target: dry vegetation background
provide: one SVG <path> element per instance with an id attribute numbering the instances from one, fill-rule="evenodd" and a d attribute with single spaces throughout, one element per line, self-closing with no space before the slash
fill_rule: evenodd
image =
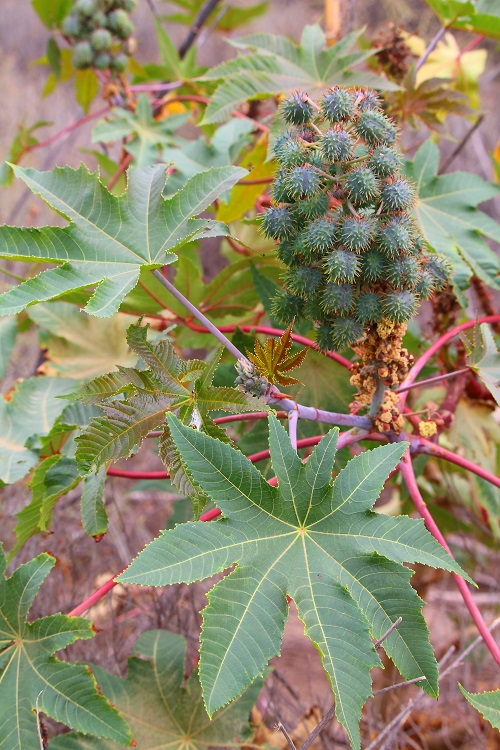
<path id="1" fill-rule="evenodd" d="M 47 549 L 58 558 L 57 568 L 44 585 L 33 612 L 34 616 L 69 610 L 128 563 L 141 547 L 167 525 L 174 506 L 171 496 L 112 477 L 107 491 L 110 531 L 98 546 L 83 533 L 79 520 L 79 494 L 76 490 L 57 504 L 53 535 L 31 539 L 17 559 L 17 563 Z M 44 54 L 47 35 L 27 0 L 0 0 L 0 92 L 0 159 L 4 159 L 19 123 L 47 119 L 54 124 L 39 133 L 44 138 L 82 116 L 69 87 L 61 85 L 51 97 L 40 101 L 46 70 L 32 62 Z M 134 640 L 144 628 L 166 627 L 188 636 L 190 664 L 194 665 L 205 583 L 157 590 L 116 587 L 111 595 L 92 610 L 92 619 L 101 630 L 92 642 L 70 647 L 69 658 L 94 660 L 109 669 L 123 672 Z M 443 682 L 441 698 L 436 703 L 425 697 L 386 750 L 409 748 L 473 750 L 500 748 L 500 735 L 486 727 L 463 699 L 455 685 L 458 677 L 467 688 L 478 691 L 499 686 L 498 675 L 481 646 L 470 660 Z M 331 695 L 316 652 L 302 634 L 299 622 L 293 612 L 285 634 L 283 652 L 259 705 L 269 728 L 278 720 L 295 729 L 295 738 L 307 735 L 331 704 Z M 429 570 L 417 572 L 415 580 L 419 592 L 428 602 L 426 612 L 438 658 L 452 645 L 460 650 L 475 637 L 475 630 L 448 578 Z M 500 136 L 498 101 L 500 93 L 500 57 L 491 43 L 487 70 L 481 82 L 485 120 L 452 168 L 469 168 L 491 179 L 491 152 Z M 372 37 L 390 21 L 430 39 L 437 25 L 423 0 L 385 0 L 358 2 L 353 5 L 356 26 L 366 24 Z M 250 28 L 298 37 L 305 23 L 320 21 L 324 3 L 295 0 L 270 0 L 268 14 Z M 9 223 L 44 224 L 49 214 L 20 184 L 0 192 L 0 221 Z M 76 167 L 81 157 L 79 148 L 89 144 L 91 126 L 86 126 L 49 148 L 33 152 L 22 164 L 44 169 L 66 162 Z M 364 721 L 365 747 L 416 692 L 413 687 L 383 695 L 369 702 Z M 500 612 L 498 562 L 487 549 L 474 549 L 485 589 L 479 602 L 487 622 Z M 35 334 L 18 349 L 1 390 L 5 392 L 17 377 L 34 375 L 40 357 Z M 158 59 L 148 2 L 140 0 L 135 19 L 141 60 Z M 12 531 L 12 515 L 26 502 L 27 490 L 18 486 L 0 492 L 0 537 L 8 542 Z M 232 53 L 222 36 L 212 35 L 200 51 L 200 63 L 213 65 Z M 331 750 L 347 747 L 338 726 L 333 723 L 316 744 Z M 262 727 L 257 740 L 282 747 L 283 736 Z M 380 688 L 398 679 L 389 666 L 385 672 L 375 671 L 375 688 Z M 145 450 L 134 462 L 136 468 L 159 468 L 157 459 Z M 464 134 L 468 124 L 457 121 L 454 126 L 457 139 Z M 160 13 L 170 7 L 164 0 L 153 0 Z M 183 37 L 184 29 L 172 28 L 172 37 L 178 41 Z M 442 151 L 448 154 L 455 144 L 444 143 Z"/>

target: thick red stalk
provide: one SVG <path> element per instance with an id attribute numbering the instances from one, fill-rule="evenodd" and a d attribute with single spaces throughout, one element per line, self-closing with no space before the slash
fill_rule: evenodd
<path id="1" fill-rule="evenodd" d="M 285 330 L 277 329 L 271 327 L 246 325 L 242 326 L 230 325 L 226 325 L 218 327 L 221 332 L 226 333 L 232 333 L 238 328 L 244 332 L 251 332 L 260 333 L 271 336 L 282 336 Z M 312 340 L 300 335 L 291 333 L 291 340 L 320 352 L 318 345 Z M 341 355 L 335 352 L 328 350 L 327 352 L 323 352 L 327 357 L 332 359 L 347 369 L 351 369 L 352 363 Z M 206 328 L 191 321 L 185 320 L 185 324 L 191 329 L 203 333 L 208 333 Z"/>
<path id="2" fill-rule="evenodd" d="M 80 616 L 84 612 L 95 604 L 114 588 L 116 584 L 114 580 L 123 570 L 108 580 L 91 595 L 80 604 L 69 612 L 67 616 Z"/>
<path id="3" fill-rule="evenodd" d="M 36 149 L 48 146 L 56 142 L 61 138 L 68 134 L 82 125 L 96 118 L 104 115 L 109 112 L 111 108 L 110 106 L 106 106 L 106 107 L 84 116 L 72 123 L 46 139 L 26 147 L 25 152 L 32 151 Z"/>
<path id="4" fill-rule="evenodd" d="M 469 471 L 474 473 L 499 488 L 500 488 L 500 478 L 471 461 L 453 452 L 422 437 L 416 438 L 409 437 L 412 453 L 422 453 L 438 457 L 446 460 Z"/>
<path id="5" fill-rule="evenodd" d="M 426 527 L 431 534 L 453 558 L 450 549 L 445 539 L 431 515 L 418 487 L 410 456 L 408 451 L 401 461 L 400 465 L 403 476 L 411 498 L 418 512 L 424 520 Z M 474 599 L 466 581 L 457 574 L 451 573 L 474 622 L 494 660 L 500 667 L 500 649 L 488 628 Z"/>
<path id="6" fill-rule="evenodd" d="M 112 476 L 132 479 L 137 480 L 157 480 L 168 479 L 169 475 L 168 471 L 139 471 L 110 468 L 106 471 L 108 476 Z"/>
<path id="7" fill-rule="evenodd" d="M 478 317 L 477 320 L 469 321 L 455 327 L 440 337 L 418 358 L 405 379 L 401 385 L 402 389 L 414 383 L 414 382 L 423 368 L 439 349 L 460 333 L 473 327 L 477 324 L 500 322 L 500 315 Z M 409 390 L 405 390 L 400 397 L 399 406 L 400 412 L 405 404 Z"/>

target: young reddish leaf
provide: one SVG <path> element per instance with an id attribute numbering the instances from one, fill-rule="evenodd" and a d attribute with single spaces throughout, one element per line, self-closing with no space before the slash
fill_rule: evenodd
<path id="1" fill-rule="evenodd" d="M 279 339 L 272 338 L 268 338 L 265 343 L 264 348 L 256 339 L 254 353 L 247 352 L 248 357 L 257 368 L 259 372 L 267 378 L 270 383 L 286 386 L 301 383 L 298 379 L 284 375 L 288 372 L 301 366 L 304 360 L 308 350 L 304 349 L 293 355 L 289 354 L 292 344 L 291 334 L 292 330 L 291 324 L 284 332 Z"/>

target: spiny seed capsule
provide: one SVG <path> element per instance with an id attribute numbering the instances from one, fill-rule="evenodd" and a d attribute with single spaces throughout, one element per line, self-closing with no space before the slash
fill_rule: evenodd
<path id="1" fill-rule="evenodd" d="M 111 46 L 112 42 L 112 38 L 110 33 L 107 29 L 99 28 L 92 33 L 90 37 L 90 42 L 93 48 L 97 52 L 105 52 L 109 50 Z"/>
<path id="2" fill-rule="evenodd" d="M 381 199 L 385 210 L 397 212 L 408 210 L 413 205 L 414 199 L 414 193 L 412 188 L 408 182 L 402 178 L 397 178 L 391 183 L 384 185 L 381 191 Z"/>
<path id="3" fill-rule="evenodd" d="M 379 110 L 381 102 L 377 94 L 373 90 L 367 89 L 361 89 L 356 92 L 356 99 L 358 102 L 358 107 L 360 111 L 371 110 Z"/>
<path id="4" fill-rule="evenodd" d="M 119 53 L 111 58 L 110 67 L 113 70 L 117 72 L 123 72 L 127 67 L 128 63 L 128 59 L 127 55 L 123 53 Z"/>
<path id="5" fill-rule="evenodd" d="M 286 173 L 279 171 L 275 177 L 274 182 L 272 188 L 272 195 L 273 199 L 277 202 L 284 203 L 293 203 L 293 198 L 289 192 L 285 181 L 286 179 Z"/>
<path id="6" fill-rule="evenodd" d="M 375 149 L 368 162 L 370 169 L 378 176 L 382 178 L 394 176 L 402 166 L 402 160 L 399 154 L 392 148 L 385 146 L 380 146 Z"/>
<path id="7" fill-rule="evenodd" d="M 311 254 L 321 257 L 323 254 L 333 247 L 335 238 L 336 224 L 331 220 L 327 218 L 321 218 L 309 224 L 303 235 L 305 247 L 309 250 Z"/>
<path id="8" fill-rule="evenodd" d="M 316 341 L 321 351 L 327 351 L 333 349 L 335 345 L 333 337 L 331 331 L 331 324 L 327 323 L 324 323 L 316 329 Z"/>
<path id="9" fill-rule="evenodd" d="M 333 129 L 325 132 L 321 141 L 321 154 L 326 161 L 337 162 L 343 162 L 349 160 L 352 156 L 354 144 L 354 139 L 350 133 L 343 129 Z"/>
<path id="10" fill-rule="evenodd" d="M 410 252 L 413 244 L 413 240 L 415 233 L 415 228 L 411 219 L 404 215 L 395 217 L 389 220 L 386 225 L 381 228 L 377 236 L 377 243 L 381 250 L 390 258 L 394 258 L 401 253 Z"/>
<path id="11" fill-rule="evenodd" d="M 93 64 L 94 67 L 100 70 L 105 70 L 109 68 L 111 64 L 111 59 L 112 61 L 111 55 L 107 52 L 100 52 L 94 57 Z"/>
<path id="12" fill-rule="evenodd" d="M 346 217 L 341 225 L 338 236 L 339 242 L 350 250 L 360 252 L 368 248 L 372 240 L 374 232 L 374 222 L 367 218 Z"/>
<path id="13" fill-rule="evenodd" d="M 73 56 L 73 64 L 76 69 L 83 69 L 89 66 L 92 62 L 94 53 L 92 48 L 89 42 L 85 41 L 82 41 L 75 45 Z"/>
<path id="14" fill-rule="evenodd" d="M 373 292 L 370 292 L 359 295 L 356 301 L 354 312 L 355 318 L 364 326 L 379 321 L 382 316 L 382 307 L 381 300 L 378 294 Z"/>
<path id="15" fill-rule="evenodd" d="M 305 197 L 310 197 L 318 191 L 320 184 L 320 177 L 318 173 L 314 168 L 305 166 L 298 166 L 291 169 L 286 176 L 285 180 L 285 184 L 290 195 L 296 200 Z"/>
<path id="16" fill-rule="evenodd" d="M 75 14 L 72 13 L 63 20 L 62 25 L 62 32 L 67 36 L 78 38 L 82 32 L 82 25 L 79 17 Z"/>
<path id="17" fill-rule="evenodd" d="M 313 108 L 308 99 L 306 94 L 297 90 L 282 104 L 281 111 L 282 115 L 286 122 L 297 125 L 304 124 L 310 122 L 313 114 Z"/>
<path id="18" fill-rule="evenodd" d="M 353 283 L 360 272 L 361 264 L 359 257 L 353 252 L 342 250 L 336 250 L 328 255 L 325 260 L 324 266 L 327 277 L 332 281 L 340 283 Z"/>
<path id="19" fill-rule="evenodd" d="M 360 207 L 366 206 L 377 198 L 379 193 L 379 185 L 377 177 L 372 171 L 365 167 L 361 167 L 354 170 L 348 174 L 346 182 L 347 191 L 353 204 Z"/>
<path id="20" fill-rule="evenodd" d="M 324 317 L 324 312 L 321 306 L 319 297 L 314 297 L 314 298 L 304 301 L 303 313 L 303 317 L 307 320 L 316 321 L 321 321 Z"/>
<path id="21" fill-rule="evenodd" d="M 402 256 L 386 261 L 385 267 L 385 277 L 396 289 L 409 288 L 414 288 L 419 280 L 419 264 L 416 258 L 410 256 L 408 257 Z"/>
<path id="22" fill-rule="evenodd" d="M 110 13 L 107 18 L 107 28 L 112 31 L 121 39 L 126 39 L 132 35 L 134 27 L 126 11 L 121 9 L 119 9 Z"/>
<path id="23" fill-rule="evenodd" d="M 353 287 L 349 284 L 338 284 L 331 282 L 326 285 L 321 298 L 321 307 L 327 314 L 336 313 L 344 314 L 349 312 L 353 305 L 354 299 Z"/>
<path id="24" fill-rule="evenodd" d="M 423 270 L 421 273 L 420 278 L 415 288 L 415 290 L 418 295 L 420 299 L 428 299 L 431 295 L 434 290 L 434 278 L 432 274 L 427 270 Z"/>
<path id="25" fill-rule="evenodd" d="M 293 214 L 287 207 L 272 207 L 265 213 L 262 224 L 263 230 L 268 237 L 280 240 L 286 240 L 292 237 L 296 233 L 296 229 Z"/>
<path id="26" fill-rule="evenodd" d="M 313 296 L 319 289 L 322 283 L 322 272 L 318 269 L 305 266 L 301 266 L 291 270 L 286 274 L 285 281 L 285 286 L 295 294 L 307 298 Z"/>
<path id="27" fill-rule="evenodd" d="M 365 142 L 368 146 L 389 145 L 393 144 L 396 139 L 396 130 L 394 124 L 381 112 L 373 109 L 369 109 L 360 113 L 359 119 L 355 125 L 356 132 Z"/>
<path id="28" fill-rule="evenodd" d="M 295 247 L 293 242 L 288 241 L 284 241 L 279 244 L 277 250 L 277 256 L 279 260 L 289 267 L 295 265 L 299 262 L 298 254 L 296 252 Z"/>
<path id="29" fill-rule="evenodd" d="M 330 92 L 326 94 L 321 103 L 321 109 L 324 117 L 331 122 L 342 122 L 350 119 L 354 112 L 354 97 L 352 92 L 344 88 L 334 87 Z"/>
<path id="30" fill-rule="evenodd" d="M 384 275 L 385 263 L 385 258 L 381 253 L 374 249 L 368 251 L 363 255 L 362 262 L 362 267 L 361 274 L 362 278 L 368 282 L 375 282 L 381 279 Z"/>
<path id="31" fill-rule="evenodd" d="M 273 149 L 274 156 L 280 165 L 288 168 L 305 163 L 304 162 L 304 148 L 300 141 L 295 137 L 287 137 L 281 141 L 277 141 Z"/>
<path id="32" fill-rule="evenodd" d="M 309 198 L 301 200 L 294 205 L 294 210 L 298 217 L 305 219 L 311 219 L 319 217 L 323 215 L 327 212 L 329 205 L 329 197 L 326 193 L 318 192 Z"/>
<path id="33" fill-rule="evenodd" d="M 415 294 L 408 290 L 388 292 L 383 301 L 383 312 L 385 317 L 393 323 L 401 323 L 406 322 L 412 318 L 416 312 L 418 301 Z"/>
<path id="34" fill-rule="evenodd" d="M 345 318 L 339 318 L 335 319 L 331 326 L 330 331 L 334 346 L 339 349 L 343 348 L 352 344 L 363 335 L 363 325 L 353 318 L 347 317 Z"/>
<path id="35" fill-rule="evenodd" d="M 448 260 L 443 256 L 434 254 L 425 256 L 425 270 L 433 276 L 434 281 L 433 285 L 436 290 L 441 290 L 445 288 L 451 278 L 452 272 L 452 267 Z"/>
<path id="36" fill-rule="evenodd" d="M 84 17 L 90 17 L 95 13 L 97 9 L 96 5 L 95 0 L 77 0 L 77 1 L 74 7 L 75 12 Z"/>
<path id="37" fill-rule="evenodd" d="M 273 300 L 271 310 L 273 316 L 282 324 L 287 326 L 302 315 L 304 304 L 304 300 L 288 291 L 284 290 L 277 293 Z"/>

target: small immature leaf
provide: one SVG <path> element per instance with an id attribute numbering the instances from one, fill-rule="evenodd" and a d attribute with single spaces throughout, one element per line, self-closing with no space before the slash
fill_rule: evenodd
<path id="1" fill-rule="evenodd" d="M 308 350 L 304 349 L 295 354 L 290 354 L 292 343 L 291 335 L 292 331 L 292 324 L 284 332 L 279 339 L 267 338 L 264 348 L 256 338 L 254 353 L 247 352 L 248 357 L 257 368 L 259 372 L 263 375 L 273 384 L 277 383 L 284 386 L 300 383 L 300 381 L 285 374 L 294 369 L 300 367 L 304 360 Z"/>
<path id="2" fill-rule="evenodd" d="M 470 693 L 462 687 L 459 682 L 459 688 L 466 699 L 476 710 L 480 712 L 485 719 L 494 727 L 500 730 L 500 690 L 495 690 L 477 694 Z"/>
<path id="3" fill-rule="evenodd" d="M 472 370 L 476 373 L 492 395 L 499 406 L 500 404 L 500 355 L 490 328 L 487 324 L 478 325 L 477 322 L 471 336 L 462 333 L 462 340 L 468 352 L 468 364 Z"/>
<path id="4" fill-rule="evenodd" d="M 412 573 L 400 563 L 416 561 L 466 575 L 427 531 L 423 523 L 403 516 L 394 518 L 370 511 L 388 476 L 400 459 L 408 444 L 386 445 L 353 458 L 332 482 L 338 430 L 328 432 L 304 466 L 276 417 L 269 417 L 271 459 L 279 486 L 271 487 L 256 468 L 238 451 L 182 424 L 170 413 L 167 417 L 173 439 L 190 475 L 223 513 L 223 518 L 209 524 L 190 522 L 167 531 L 145 548 L 118 580 L 124 583 L 163 585 L 204 579 L 237 564 L 236 568 L 212 589 L 203 616 L 200 674 L 205 704 L 209 715 L 236 697 L 265 667 L 267 660 L 279 654 L 287 608 L 286 595 L 295 600 L 306 633 L 317 646 L 334 692 L 337 718 L 347 729 L 353 748 L 360 750 L 359 723 L 362 708 L 371 691 L 370 668 L 381 664 L 370 638 L 379 639 L 400 615 L 403 623 L 384 641 L 384 647 L 406 679 L 425 675 L 422 687 L 433 696 L 437 695 L 437 668 L 421 609 L 423 603 L 408 583 Z"/>
<path id="5" fill-rule="evenodd" d="M 57 660 L 52 654 L 77 640 L 91 638 L 94 634 L 91 622 L 82 618 L 56 614 L 28 623 L 26 618 L 40 586 L 55 564 L 55 559 L 45 553 L 16 569 L 10 578 L 5 579 L 6 561 L 0 545 L 0 745 L 3 750 L 32 750 L 39 746 L 35 710 L 37 699 L 40 712 L 79 731 L 114 740 L 119 743 L 130 744 L 132 737 L 127 725 L 112 705 L 99 693 L 95 680 L 85 665 L 76 665 Z"/>
<path id="6" fill-rule="evenodd" d="M 247 719 L 262 686 L 262 680 L 255 681 L 230 708 L 219 712 L 211 720 L 207 715 L 201 699 L 201 689 L 196 669 L 184 685 L 185 639 L 181 636 L 164 630 L 152 630 L 142 634 L 135 645 L 133 657 L 129 659 L 126 679 L 122 679 L 98 667 L 93 667 L 93 671 L 104 694 L 119 710 L 129 723 L 139 750 L 159 750 L 167 747 L 173 750 L 205 750 L 210 746 L 235 748 L 245 744 L 252 733 Z M 100 740 L 73 733 L 60 735 L 51 740 L 51 750 L 116 750 L 120 747 L 114 742 Z"/>
<path id="7" fill-rule="evenodd" d="M 13 314 L 34 303 L 54 299 L 65 293 L 91 286 L 97 287 L 84 309 L 89 313 L 104 318 L 116 312 L 127 293 L 136 286 L 141 268 L 154 269 L 175 261 L 177 257 L 172 251 L 194 238 L 225 235 L 229 232 L 226 226 L 210 220 L 193 218 L 206 209 L 216 198 L 246 174 L 245 170 L 235 167 L 213 169 L 193 177 L 184 188 L 166 201 L 162 196 L 165 180 L 165 164 L 128 171 L 128 190 L 120 197 L 110 194 L 99 180 L 97 172 L 91 173 L 82 165 L 77 171 L 67 167 L 44 173 L 13 166 L 14 171 L 36 193 L 71 223 L 67 228 L 45 227 L 41 229 L 0 227 L 0 257 L 24 261 L 58 264 L 56 268 L 47 270 L 17 286 L 0 296 L 0 315 Z"/>

